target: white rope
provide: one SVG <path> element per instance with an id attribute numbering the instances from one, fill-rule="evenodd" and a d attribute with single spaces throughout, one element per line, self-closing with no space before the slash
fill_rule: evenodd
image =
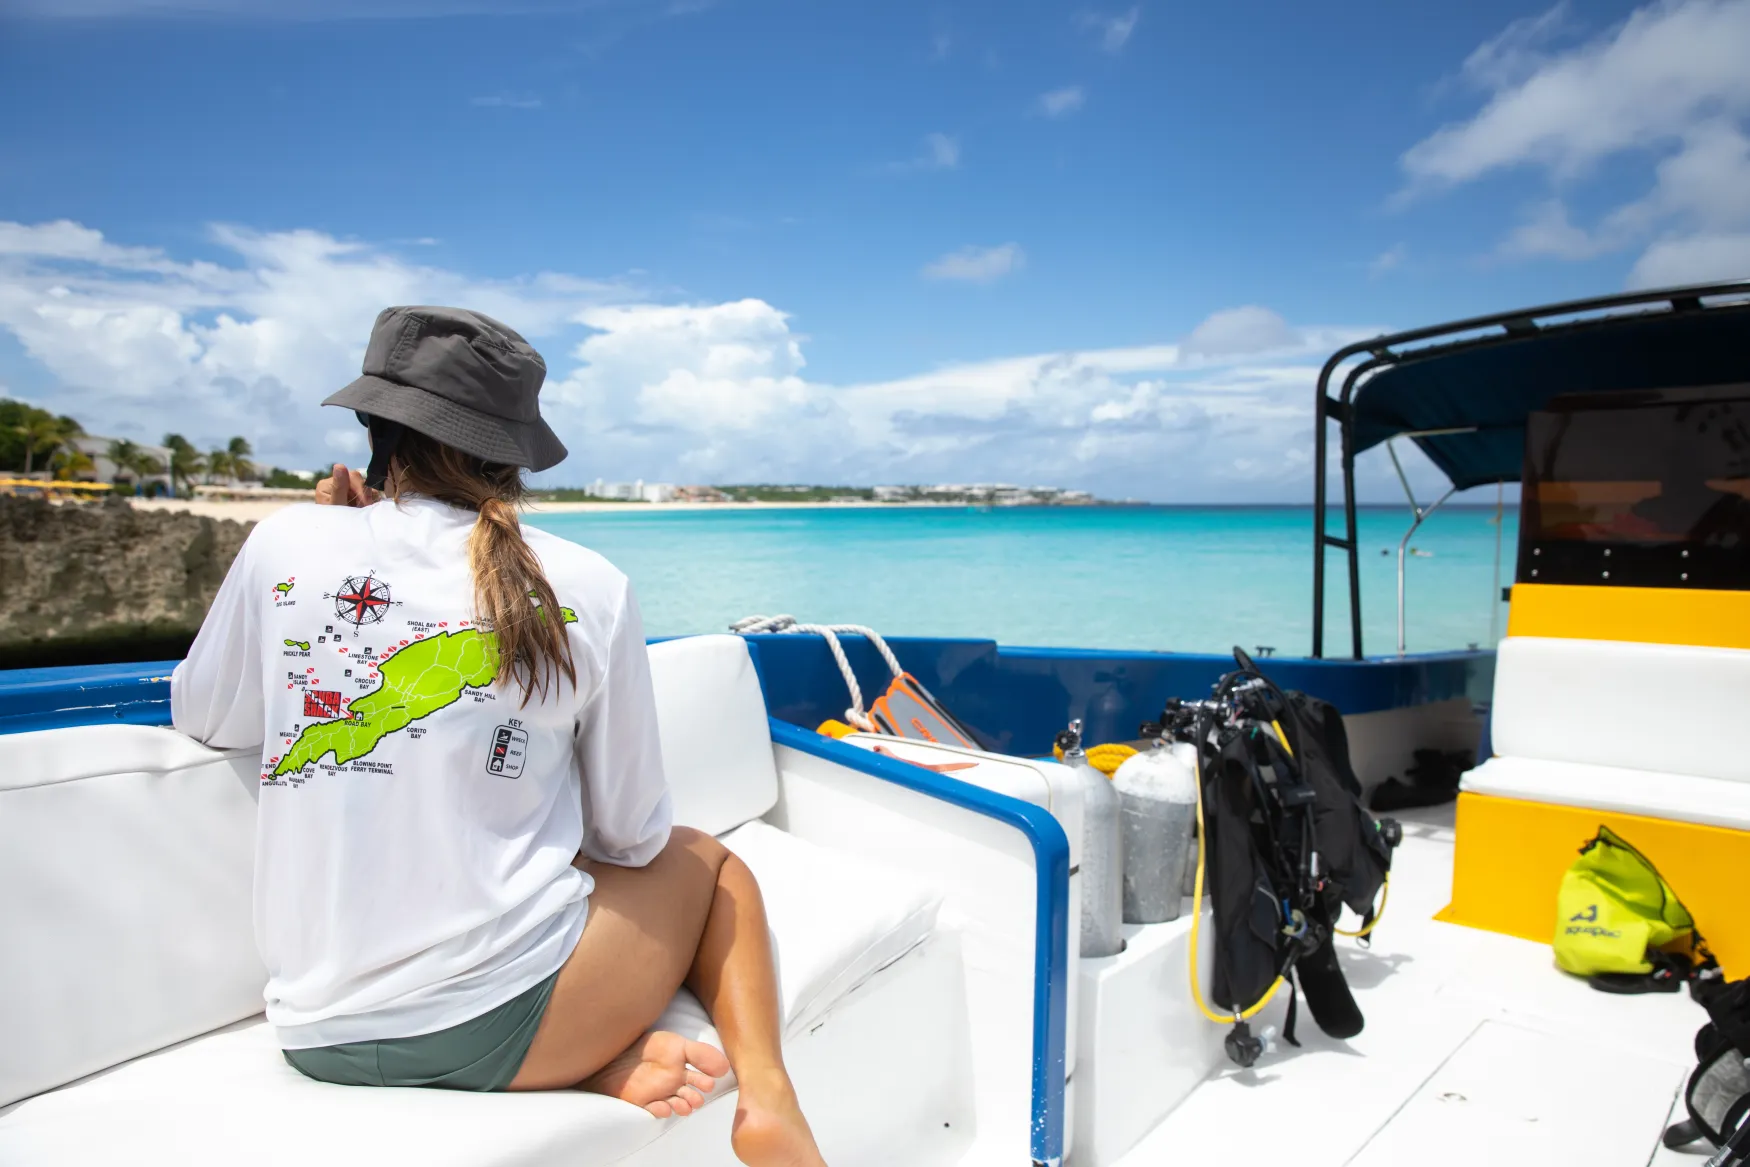
<path id="1" fill-rule="evenodd" d="M 867 626 L 845 624 L 819 625 L 798 623 L 793 615 L 784 614 L 773 616 L 748 616 L 732 624 L 728 630 L 735 634 L 783 633 L 814 634 L 822 636 L 833 655 L 847 686 L 852 702 L 845 714 L 848 723 L 865 732 L 880 732 L 865 712 L 861 689 L 839 639 L 839 633 L 864 636 L 875 646 L 896 678 L 904 673 L 895 655 L 882 637 Z"/>

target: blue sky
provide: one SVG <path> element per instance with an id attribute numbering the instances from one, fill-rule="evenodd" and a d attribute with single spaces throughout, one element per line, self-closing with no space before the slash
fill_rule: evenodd
<path id="1" fill-rule="evenodd" d="M 392 300 L 464 300 L 527 332 L 549 356 L 551 413 L 575 456 L 548 479 L 1042 481 L 1169 501 L 1304 499 L 1310 492 L 1310 374 L 1326 351 L 1354 335 L 1634 285 L 1750 273 L 1750 2 L 1438 5 L 1161 3 L 811 4 L 788 0 L 484 3 L 0 0 L 0 107 L 23 114 L 0 120 L 0 387 L 132 435 L 248 433 L 271 459 L 300 465 L 358 453 L 356 427 L 313 404 L 354 371 L 375 309 Z"/>

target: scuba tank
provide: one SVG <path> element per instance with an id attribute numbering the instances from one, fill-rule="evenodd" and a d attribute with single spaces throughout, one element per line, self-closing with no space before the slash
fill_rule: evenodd
<path id="1" fill-rule="evenodd" d="M 1182 912 L 1184 879 L 1196 810 L 1196 789 L 1193 771 L 1182 763 L 1164 743 L 1158 742 L 1154 749 L 1127 758 L 1111 779 L 1122 803 L 1123 861 L 1123 922 L 1131 924 L 1154 924 L 1178 919 Z"/>
<path id="2" fill-rule="evenodd" d="M 1080 955 L 1085 958 L 1111 956 L 1121 951 L 1123 840 L 1121 830 L 1121 800 L 1111 781 L 1088 762 L 1081 743 L 1081 723 L 1079 719 L 1057 735 L 1056 743 L 1063 752 L 1062 762 L 1080 775 L 1083 798 L 1083 840 L 1080 865 L 1082 896 Z"/>
<path id="3" fill-rule="evenodd" d="M 1183 876 L 1182 895 L 1191 898 L 1195 893 L 1196 876 L 1201 858 L 1201 835 L 1194 815 L 1192 823 L 1192 833 L 1186 854 L 1186 863 Z M 1198 764 L 1197 749 L 1189 742 L 1173 742 L 1167 747 L 1193 777 L 1194 783 Z M 1195 798 L 1195 786 L 1193 792 Z"/>

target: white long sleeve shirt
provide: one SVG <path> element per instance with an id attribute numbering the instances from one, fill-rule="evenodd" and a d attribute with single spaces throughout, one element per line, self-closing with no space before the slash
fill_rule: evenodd
<path id="1" fill-rule="evenodd" d="M 559 969 L 581 935 L 593 882 L 571 863 L 580 848 L 593 859 L 628 866 L 647 864 L 668 841 L 671 818 L 641 619 L 627 579 L 598 554 L 538 530 L 523 529 L 565 611 L 578 678 L 523 706 L 520 687 L 493 682 L 496 663 L 473 624 L 474 592 L 466 549 L 475 514 L 425 499 L 355 509 L 302 503 L 257 525 L 230 570 L 193 646 L 171 681 L 175 728 L 217 748 L 261 747 L 262 755 L 254 896 L 256 939 L 267 968 L 266 1011 L 285 1049 L 419 1035 L 456 1025 L 509 1000 Z"/>

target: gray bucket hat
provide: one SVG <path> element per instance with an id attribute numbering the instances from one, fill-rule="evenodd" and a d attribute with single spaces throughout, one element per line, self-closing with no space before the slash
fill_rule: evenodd
<path id="1" fill-rule="evenodd" d="M 322 402 L 393 421 L 481 459 L 541 471 L 566 458 L 567 449 L 538 413 L 538 395 L 547 371 L 542 357 L 516 331 L 481 313 L 450 307 L 405 306 L 386 308 L 376 320 L 363 362 L 363 375 Z"/>

